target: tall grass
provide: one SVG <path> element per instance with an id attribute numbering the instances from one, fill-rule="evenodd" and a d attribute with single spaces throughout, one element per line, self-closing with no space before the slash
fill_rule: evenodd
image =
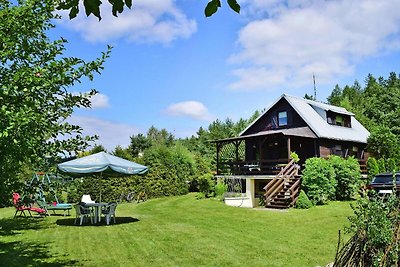
<path id="1" fill-rule="evenodd" d="M 229 207 L 218 201 L 208 199 L 196 200 L 193 194 L 184 196 L 156 199 L 139 204 L 122 204 L 117 207 L 117 223 L 108 226 L 104 224 L 79 226 L 73 225 L 74 217 L 52 216 L 44 219 L 36 218 L 12 218 L 15 211 L 11 208 L 0 209 L 0 266 L 6 266 L 272 266 L 311 266 L 324 265 L 334 260 L 338 231 L 343 228 L 351 211 L 348 202 L 335 202 L 328 205 L 305 210 L 272 211 Z"/>

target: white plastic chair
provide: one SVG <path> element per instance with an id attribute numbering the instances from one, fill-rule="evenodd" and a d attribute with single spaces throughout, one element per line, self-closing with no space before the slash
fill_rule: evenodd
<path id="1" fill-rule="evenodd" d="M 115 212 L 117 204 L 118 203 L 112 202 L 110 203 L 102 209 L 102 214 L 105 216 L 107 225 L 109 225 L 111 217 L 113 217 L 114 221 L 114 223 L 116 223 L 115 216 Z"/>
<path id="2" fill-rule="evenodd" d="M 88 203 L 94 203 L 96 202 L 92 200 L 90 196 L 91 195 L 83 195 L 81 199 L 81 202 Z"/>
<path id="3" fill-rule="evenodd" d="M 80 225 L 82 225 L 83 222 L 86 222 L 86 219 L 90 218 L 91 223 L 93 224 L 93 218 L 91 209 L 82 205 L 77 204 L 76 206 L 75 204 L 76 216 L 74 223 L 75 225 L 79 217 L 80 221 Z"/>

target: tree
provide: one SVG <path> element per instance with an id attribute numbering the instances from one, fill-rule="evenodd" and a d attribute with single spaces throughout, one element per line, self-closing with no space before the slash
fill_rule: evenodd
<path id="1" fill-rule="evenodd" d="M 327 99 L 328 103 L 332 105 L 339 106 L 341 101 L 343 98 L 343 94 L 342 89 L 338 86 L 340 85 L 336 85 L 331 94 Z"/>
<path id="2" fill-rule="evenodd" d="M 156 127 L 152 126 L 148 129 L 147 136 L 148 140 L 149 138 L 150 144 L 165 144 L 166 146 L 170 146 L 174 144 L 175 139 L 174 135 L 170 133 L 165 129 L 158 130 Z"/>
<path id="3" fill-rule="evenodd" d="M 118 157 L 126 159 L 132 161 L 134 161 L 134 159 L 130 152 L 128 148 L 124 149 L 119 145 L 114 149 L 113 154 L 114 155 Z"/>
<path id="4" fill-rule="evenodd" d="M 110 49 L 99 58 L 91 62 L 86 62 L 78 58 L 70 57 L 63 57 L 65 39 L 51 41 L 47 34 L 54 26 L 51 21 L 58 18 L 54 15 L 55 5 L 53 0 L 33 0 L 19 1 L 16 5 L 14 1 L 1 0 L 0 5 L 0 139 L 0 181 L 1 190 L 15 186 L 15 177 L 22 165 L 27 163 L 37 165 L 49 157 L 56 157 L 66 151 L 82 151 L 96 137 L 85 137 L 81 136 L 82 128 L 65 121 L 77 107 L 91 107 L 90 97 L 97 93 L 94 89 L 87 93 L 74 94 L 66 90 L 86 77 L 92 80 L 95 72 L 100 73 L 103 63 L 110 53 Z"/>
<path id="5" fill-rule="evenodd" d="M 79 12 L 79 5 L 81 1 L 77 0 L 59 0 L 57 9 L 64 10 L 69 10 L 69 15 L 70 19 L 75 18 Z M 101 20 L 101 14 L 100 7 L 103 3 L 99 0 L 87 1 L 83 0 L 83 3 L 85 10 L 86 15 L 89 16 L 92 14 Z M 123 12 L 125 7 L 131 9 L 132 5 L 132 0 L 108 0 L 109 4 L 111 4 L 112 8 L 112 14 L 117 17 L 121 13 Z M 204 12 L 206 17 L 212 16 L 221 6 L 221 0 L 210 0 L 205 8 Z M 240 6 L 236 0 L 227 0 L 229 7 L 236 12 L 240 14 Z"/>
<path id="6" fill-rule="evenodd" d="M 312 95 L 308 95 L 307 92 L 304 96 L 304 99 L 316 101 L 315 97 Z"/>
<path id="7" fill-rule="evenodd" d="M 368 145 L 367 147 L 368 151 L 372 153 L 372 155 L 378 158 L 385 158 L 385 159 L 389 158 L 400 159 L 400 144 L 398 136 L 391 132 L 389 127 L 385 126 L 378 126 L 373 128 L 368 139 Z"/>
<path id="8" fill-rule="evenodd" d="M 400 140 L 398 137 L 400 134 L 400 116 L 397 115 L 400 113 L 400 77 L 393 72 L 387 78 L 379 77 L 378 79 L 369 74 L 366 79 L 364 89 L 356 80 L 352 86 L 345 86 L 343 90 L 338 86 L 334 88 L 331 94 L 327 99 L 330 104 L 341 106 L 354 113 L 356 118 L 371 132 L 368 142 L 368 149 L 375 157 L 391 158 L 398 159 L 400 156 Z"/>

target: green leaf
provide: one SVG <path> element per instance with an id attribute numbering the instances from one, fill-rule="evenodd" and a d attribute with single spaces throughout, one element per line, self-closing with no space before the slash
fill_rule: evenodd
<path id="1" fill-rule="evenodd" d="M 205 9 L 205 16 L 208 17 L 212 16 L 217 11 L 220 6 L 221 8 L 221 4 L 220 0 L 211 0 L 207 5 Z"/>
<path id="2" fill-rule="evenodd" d="M 128 8 L 131 8 L 132 6 L 132 0 L 125 0 L 125 3 Z"/>
<path id="3" fill-rule="evenodd" d="M 72 7 L 69 14 L 69 18 L 72 19 L 76 17 L 79 12 L 79 10 L 78 6 L 73 6 L 75 7 Z"/>
<path id="4" fill-rule="evenodd" d="M 101 20 L 100 9 L 101 1 L 99 0 L 84 0 L 85 11 L 87 16 L 88 16 L 91 14 L 92 14 L 98 18 L 100 20 Z"/>
<path id="5" fill-rule="evenodd" d="M 236 0 L 227 0 L 228 4 L 231 8 L 233 10 L 238 13 L 240 13 L 240 6 L 237 2 Z"/>
<path id="6" fill-rule="evenodd" d="M 122 13 L 124 8 L 124 2 L 121 0 L 115 0 L 112 4 L 112 14 L 117 17 L 117 12 L 120 13 Z"/>

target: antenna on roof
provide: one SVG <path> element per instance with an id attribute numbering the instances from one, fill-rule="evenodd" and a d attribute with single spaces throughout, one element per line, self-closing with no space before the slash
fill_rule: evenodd
<path id="1" fill-rule="evenodd" d="M 317 100 L 316 93 L 316 87 L 315 76 L 313 72 L 313 77 L 314 91 L 314 100 L 316 101 Z"/>

